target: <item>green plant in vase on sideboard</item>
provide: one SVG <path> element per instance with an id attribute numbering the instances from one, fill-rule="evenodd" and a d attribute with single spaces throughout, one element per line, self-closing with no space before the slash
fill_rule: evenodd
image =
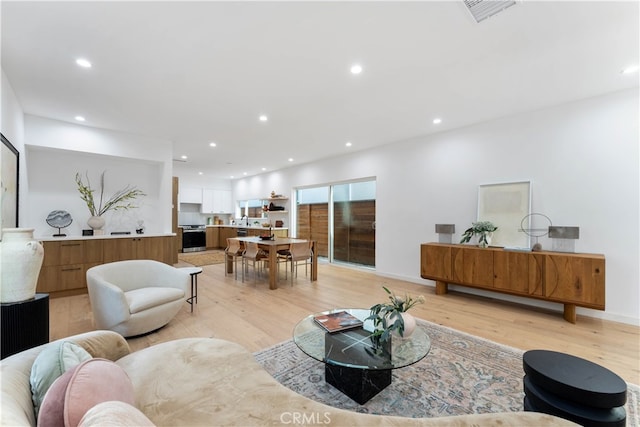
<path id="1" fill-rule="evenodd" d="M 83 181 L 83 176 L 77 172 L 75 178 L 78 190 L 81 195 L 81 199 L 85 202 L 91 215 L 87 223 L 91 228 L 99 230 L 104 226 L 103 214 L 111 210 L 126 210 L 138 207 L 132 204 L 132 201 L 141 196 L 147 196 L 144 192 L 134 186 L 127 185 L 126 187 L 116 192 L 109 198 L 103 202 L 104 196 L 104 183 L 105 171 L 103 171 L 100 178 L 100 190 L 99 199 L 97 205 L 94 199 L 94 193 L 96 190 L 91 189 L 91 184 L 87 173 L 85 173 L 86 181 L 86 185 Z"/>
<path id="2" fill-rule="evenodd" d="M 472 222 L 472 227 L 468 228 L 462 235 L 461 243 L 466 243 L 470 241 L 473 236 L 477 235 L 479 236 L 478 243 L 479 246 L 485 248 L 490 245 L 493 232 L 499 228 L 489 221 L 479 221 L 477 222 Z"/>

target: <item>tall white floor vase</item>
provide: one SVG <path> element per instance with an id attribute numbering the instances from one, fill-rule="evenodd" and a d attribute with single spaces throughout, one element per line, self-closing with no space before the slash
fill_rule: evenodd
<path id="1" fill-rule="evenodd" d="M 0 245 L 0 265 L 1 269 L 0 302 L 5 303 L 24 301 L 34 297 L 38 278 L 44 257 L 44 250 L 41 243 L 33 239 L 33 228 L 4 228 L 2 232 L 2 241 Z"/>

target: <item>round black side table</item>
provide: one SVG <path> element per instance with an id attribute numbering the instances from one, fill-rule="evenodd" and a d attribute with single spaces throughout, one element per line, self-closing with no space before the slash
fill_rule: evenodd
<path id="1" fill-rule="evenodd" d="M 624 408 L 627 397 L 627 385 L 623 379 L 608 369 L 587 360 L 563 353 L 544 350 L 532 350 L 524 353 L 523 360 L 525 397 L 524 402 L 525 410 L 546 413 L 564 418 L 586 426 L 617 426 L 624 427 L 626 423 L 626 412 Z"/>

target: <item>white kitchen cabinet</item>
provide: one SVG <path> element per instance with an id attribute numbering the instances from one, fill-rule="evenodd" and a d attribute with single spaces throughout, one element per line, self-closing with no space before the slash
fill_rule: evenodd
<path id="1" fill-rule="evenodd" d="M 214 193 L 214 208 L 219 206 L 219 212 L 228 213 L 233 213 L 234 211 L 232 204 L 232 192 L 228 190 L 216 190 Z"/>
<path id="2" fill-rule="evenodd" d="M 186 203 L 203 204 L 203 193 L 202 188 L 181 188 L 179 191 L 179 203 Z"/>
<path id="3" fill-rule="evenodd" d="M 218 213 L 232 213 L 233 211 L 231 201 L 231 190 L 202 189 L 202 198 L 201 213 L 209 214 Z"/>

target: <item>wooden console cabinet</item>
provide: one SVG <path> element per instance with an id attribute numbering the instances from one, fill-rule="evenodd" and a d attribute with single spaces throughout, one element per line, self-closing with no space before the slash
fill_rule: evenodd
<path id="1" fill-rule="evenodd" d="M 605 255 L 550 252 L 530 252 L 510 251 L 499 248 L 482 248 L 466 245 L 428 243 L 421 245 L 421 277 L 436 281 L 436 295 L 447 294 L 449 283 L 559 303 L 564 304 L 564 319 L 572 323 L 576 323 L 576 306 L 605 310 Z"/>
<path id="2" fill-rule="evenodd" d="M 128 236 L 115 238 L 98 238 L 71 240 L 43 241 L 44 253 L 43 263 L 36 288 L 38 293 L 49 293 L 51 298 L 86 293 L 86 271 L 93 266 L 111 262 L 133 259 L 151 259 L 173 265 L 173 254 L 175 250 L 175 236 Z"/>
<path id="3" fill-rule="evenodd" d="M 220 228 L 216 227 L 206 227 L 206 249 L 216 249 L 221 247 L 220 240 Z M 226 243 L 225 246 L 226 248 Z"/>
<path id="4" fill-rule="evenodd" d="M 237 228 L 233 227 L 222 227 L 220 228 L 219 237 L 219 245 L 217 245 L 221 248 L 226 248 L 227 246 L 227 238 L 233 238 L 237 237 Z"/>

